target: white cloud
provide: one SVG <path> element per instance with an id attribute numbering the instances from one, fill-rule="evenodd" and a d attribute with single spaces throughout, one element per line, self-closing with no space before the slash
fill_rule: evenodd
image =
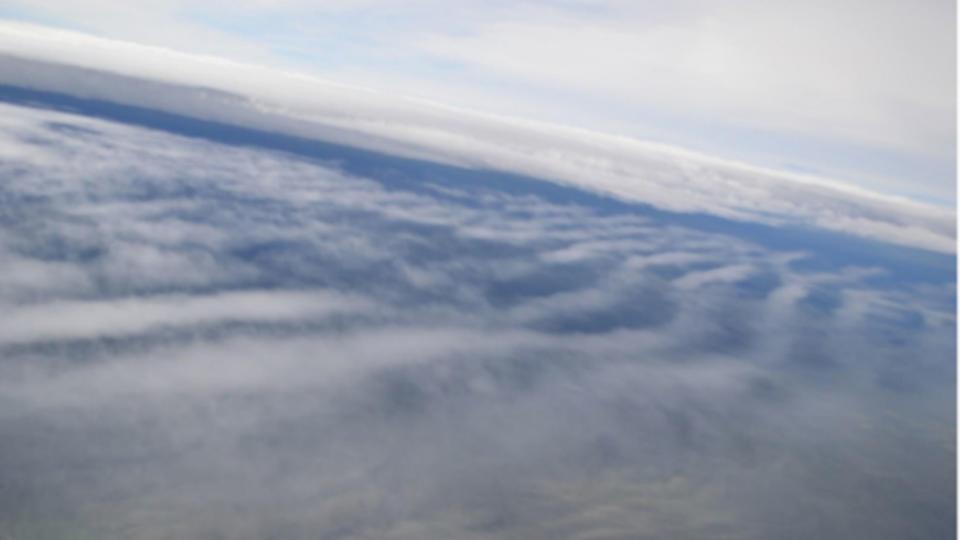
<path id="1" fill-rule="evenodd" d="M 423 102 L 402 99 L 293 74 L 7 22 L 0 27 L 0 50 L 20 57 L 106 71 L 65 74 L 62 67 L 40 64 L 24 64 L 7 57 L 2 82 L 143 106 L 201 118 L 364 147 L 396 154 L 529 174 L 680 212 L 705 212 L 736 219 L 777 224 L 795 222 L 891 242 L 947 252 L 954 251 L 954 212 L 875 193 L 818 178 L 785 174 L 711 158 L 678 149 L 585 131 L 484 115 Z M 107 71 L 176 85 L 160 87 L 146 82 L 117 82 Z"/>
<path id="2" fill-rule="evenodd" d="M 929 0 L 915 2 L 850 0 L 801 2 L 745 0 L 660 2 L 612 0 L 584 1 L 460 1 L 454 11 L 440 0 L 413 0 L 400 4 L 386 0 L 195 2 L 169 0 L 136 6 L 114 0 L 31 2 L 13 1 L 11 12 L 116 39 L 270 65 L 293 66 L 356 83 L 504 113 L 519 114 L 675 142 L 782 168 L 800 167 L 846 178 L 861 185 L 948 204 L 954 203 L 955 133 L 955 9 L 952 2 Z"/>
<path id="3" fill-rule="evenodd" d="M 689 273 L 674 281 L 674 285 L 682 289 L 693 289 L 714 283 L 733 283 L 744 280 L 757 270 L 752 265 L 740 264 L 736 264 L 708 270 Z"/>
<path id="4" fill-rule="evenodd" d="M 6 344 L 36 341 L 82 339 L 127 335 L 180 327 L 186 329 L 207 325 L 242 322 L 303 322 L 326 316 L 355 314 L 372 308 L 369 302 L 329 292 L 311 291 L 240 291 L 200 295 L 163 295 L 147 297 L 130 297 L 113 300 L 67 301 L 54 301 L 41 304 L 6 308 L 3 320 L 0 324 L 0 343 Z"/>

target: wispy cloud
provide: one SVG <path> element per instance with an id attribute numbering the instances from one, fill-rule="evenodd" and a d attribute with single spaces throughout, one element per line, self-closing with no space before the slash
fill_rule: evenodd
<path id="1" fill-rule="evenodd" d="M 182 327 L 193 328 L 204 325 L 252 322 L 303 322 L 327 315 L 356 313 L 367 306 L 363 302 L 328 293 L 284 291 L 280 292 L 243 291 L 208 295 L 164 295 L 156 297 L 123 298 L 118 300 L 60 301 L 9 309 L 0 325 L 0 343 L 7 344 L 20 342 L 83 339 L 130 334 Z"/>

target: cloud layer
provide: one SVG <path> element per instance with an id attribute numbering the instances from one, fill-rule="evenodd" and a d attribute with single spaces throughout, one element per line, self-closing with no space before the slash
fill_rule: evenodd
<path id="1" fill-rule="evenodd" d="M 746 221 L 822 228 L 937 251 L 955 251 L 953 211 L 878 195 L 818 178 L 784 174 L 709 158 L 673 148 L 584 131 L 482 115 L 334 84 L 302 76 L 30 26 L 6 23 L 0 29 L 0 50 L 5 51 L 1 83 L 118 103 L 324 141 L 332 141 L 395 154 L 475 167 L 510 171 L 549 179 L 674 211 L 711 214 Z"/>
<path id="2" fill-rule="evenodd" d="M 162 0 L 135 7 L 118 0 L 25 2 L 13 0 L 3 12 L 8 16 L 80 30 L 106 37 L 267 65 L 292 66 L 328 77 L 501 113 L 533 117 L 671 142 L 782 168 L 799 166 L 859 182 L 863 186 L 951 204 L 955 201 L 956 13 L 954 2 L 945 1 L 845 0 L 841 1 L 675 0 L 668 5 L 647 0 L 461 0 L 453 11 L 442 0 L 410 0 L 401 5 L 389 0 L 194 1 Z"/>
<path id="3" fill-rule="evenodd" d="M 40 107 L 38 93 L 32 106 L 0 104 L 0 267 L 5 269 L 0 289 L 0 530 L 18 537 L 167 538 L 851 538 L 941 538 L 955 533 L 954 282 L 952 257 L 801 229 L 775 227 L 784 216 L 758 217 L 752 203 L 772 196 L 770 186 L 739 170 L 673 158 L 675 168 L 725 183 L 732 201 L 708 209 L 735 219 L 666 212 L 535 179 L 340 148 L 330 155 L 274 146 L 234 127 L 200 138 Z M 883 223 L 895 207 L 896 227 L 928 222 L 898 203 L 851 195 L 836 202 L 836 188 L 784 182 L 803 211 Z M 212 116 L 250 110 L 247 100 L 230 109 L 223 95 L 174 88 L 166 104 L 145 84 L 144 99 L 161 107 L 198 107 L 175 112 Z M 504 126 L 468 121 L 473 141 L 498 134 L 518 148 L 539 147 Z M 319 129 L 252 111 L 230 119 L 258 127 Z M 566 171 L 584 155 L 556 149 L 536 159 Z M 684 204 L 680 183 L 665 180 L 663 206 Z M 115 79 L 93 74 L 72 86 L 79 95 Z M 466 158 L 452 143 L 412 148 L 443 152 L 455 163 Z M 23 80 L 64 72 L 39 66 Z M 209 96 L 206 109 L 179 96 Z M 684 191 L 695 202 L 707 184 Z M 385 124 L 400 130 L 404 115 Z"/>

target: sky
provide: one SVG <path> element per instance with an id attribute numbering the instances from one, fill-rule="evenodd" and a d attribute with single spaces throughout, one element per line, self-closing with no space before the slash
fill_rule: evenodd
<path id="1" fill-rule="evenodd" d="M 1 538 L 307 540 L 537 539 L 884 540 L 953 538 L 956 534 L 956 218 L 951 185 L 938 175 L 952 166 L 953 66 L 945 63 L 953 29 L 944 4 L 678 3 L 575 1 L 547 3 L 346 0 L 325 2 L 7 4 L 0 26 L 0 508 Z"/>
<path id="2" fill-rule="evenodd" d="M 955 253 L 955 213 L 952 209 L 877 192 L 808 173 L 779 171 L 638 139 L 502 115 L 493 115 L 350 85 L 293 72 L 22 23 L 0 22 L 0 82 L 12 87 L 14 94 L 28 90 L 52 92 L 64 98 L 83 98 L 273 133 L 282 137 L 297 137 L 316 142 L 337 143 L 398 156 L 536 177 L 668 211 L 694 213 L 769 225 L 811 227 L 909 247 Z M 98 112 L 115 120 L 129 121 L 130 114 L 112 108 Z M 271 146 L 282 149 L 284 143 L 275 141 Z"/>
<path id="3" fill-rule="evenodd" d="M 948 207 L 955 206 L 956 134 L 956 18 L 954 2 L 940 0 L 768 2 L 751 0 L 658 2 L 611 0 L 528 1 L 524 2 L 415 0 L 402 3 L 374 0 L 196 2 L 162 1 L 139 5 L 116 1 L 76 1 L 23 2 L 13 0 L 0 9 L 0 16 L 92 33 L 99 36 L 300 71 L 343 82 L 487 112 L 545 121 L 665 143 L 773 168 L 828 177 L 869 189 Z"/>

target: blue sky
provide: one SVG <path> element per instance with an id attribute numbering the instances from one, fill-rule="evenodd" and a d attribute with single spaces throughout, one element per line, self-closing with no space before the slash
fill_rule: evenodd
<path id="1" fill-rule="evenodd" d="M 105 0 L 88 2 L 8 2 L 2 16 L 90 32 L 101 36 L 303 71 L 335 80 L 490 112 L 544 120 L 668 143 L 766 166 L 818 174 L 871 189 L 946 206 L 955 206 L 955 9 L 952 2 L 929 0 L 917 2 L 760 2 L 749 0 L 670 2 L 595 0 L 500 2 L 415 0 L 401 3 L 376 0 L 189 2 L 169 0 L 142 5 Z"/>

